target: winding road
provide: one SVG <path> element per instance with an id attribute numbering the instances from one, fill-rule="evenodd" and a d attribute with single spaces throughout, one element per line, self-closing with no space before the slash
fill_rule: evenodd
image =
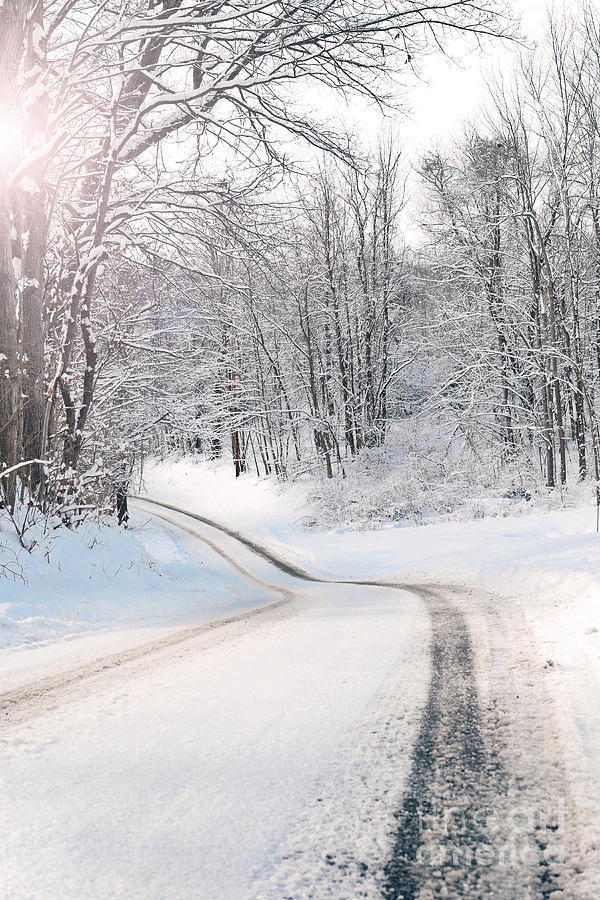
<path id="1" fill-rule="evenodd" d="M 191 625 L 0 693 L 2 791 L 1 826 L 10 836 L 3 849 L 1 897 L 178 897 L 212 900 L 299 900 L 303 898 L 548 898 L 571 897 L 569 805 L 562 763 L 563 751 L 542 676 L 533 661 L 531 634 L 491 596 L 448 585 L 326 580 L 305 571 L 250 538 L 192 512 L 147 498 L 136 498 L 135 507 L 207 546 L 267 594 L 264 606 L 207 623 Z M 503 662 L 506 647 L 523 647 L 524 666 L 517 672 Z"/>

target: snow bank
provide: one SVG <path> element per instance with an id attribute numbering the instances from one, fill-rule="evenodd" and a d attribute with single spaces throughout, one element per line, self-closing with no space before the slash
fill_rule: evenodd
<path id="1" fill-rule="evenodd" d="M 190 457 L 183 457 L 164 462 L 152 461 L 145 465 L 142 492 L 148 496 L 190 509 L 197 509 L 206 515 L 232 527 L 243 527 L 255 534 L 272 534 L 289 531 L 289 527 L 309 513 L 308 486 L 306 482 L 283 483 L 274 478 L 259 478 L 255 475 L 248 473 L 236 479 L 231 464 L 224 460 L 211 461 Z"/>
<path id="2" fill-rule="evenodd" d="M 0 577 L 0 650 L 27 645 L 35 645 L 92 631 L 128 627 L 135 625 L 178 624 L 215 618 L 220 612 L 264 602 L 264 594 L 232 571 L 219 556 L 176 529 L 158 524 L 149 517 L 132 513 L 130 529 L 124 530 L 87 523 L 75 532 L 65 528 L 57 529 L 49 553 L 43 541 L 29 553 L 20 546 L 8 523 L 0 519 L 0 562 L 10 567 Z"/>

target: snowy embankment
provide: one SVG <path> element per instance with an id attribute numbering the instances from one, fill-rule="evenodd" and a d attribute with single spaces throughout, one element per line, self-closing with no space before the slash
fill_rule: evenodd
<path id="1" fill-rule="evenodd" d="M 160 625 L 169 627 L 185 623 L 209 620 L 237 609 L 264 603 L 264 592 L 240 576 L 219 556 L 176 528 L 160 525 L 150 515 L 132 516 L 131 528 L 127 530 L 87 524 L 75 532 L 62 528 L 55 531 L 50 548 L 42 536 L 31 554 L 21 548 L 14 532 L 0 518 L 0 562 L 10 565 L 11 574 L 0 574 L 0 650 L 43 644 L 108 629 L 131 630 Z"/>

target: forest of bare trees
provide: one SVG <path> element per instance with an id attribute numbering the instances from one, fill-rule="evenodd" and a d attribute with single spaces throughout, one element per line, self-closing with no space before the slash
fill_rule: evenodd
<path id="1" fill-rule="evenodd" d="M 503 2 L 461 0 L 265 0 L 253 4 L 225 0 L 105 0 L 5 0 L 0 6 L 0 454 L 3 506 L 12 516 L 21 507 L 59 510 L 65 521 L 76 521 L 85 509 L 110 502 L 116 484 L 147 456 L 179 449 L 212 457 L 230 455 L 234 471 L 293 477 L 310 471 L 343 476 L 361 450 L 382 447 L 394 422 L 407 411 L 401 388 L 415 359 L 424 359 L 435 373 L 435 385 L 416 385 L 411 412 L 458 433 L 495 468 L 518 462 L 550 488 L 578 480 L 600 480 L 600 105 L 600 29 L 590 8 L 571 24 L 555 20 L 537 53 L 523 47 L 512 74 L 490 85 L 485 114 L 452 145 L 442 139 L 410 174 L 392 128 L 366 148 L 328 125 L 318 110 L 338 95 L 384 104 L 411 80 L 423 54 L 442 51 L 449 36 L 461 33 L 465 40 L 511 40 L 516 32 Z M 407 176 L 420 201 L 421 242 L 407 249 L 402 238 Z"/>
<path id="2" fill-rule="evenodd" d="M 428 289 L 443 329 L 442 341 L 451 352 L 450 373 L 440 401 L 503 460 L 522 452 L 538 465 L 549 489 L 573 479 L 599 479 L 598 393 L 600 369 L 600 234 L 597 82 L 600 75 L 600 35 L 596 19 L 589 8 L 578 25 L 551 21 L 547 44 L 537 56 L 523 56 L 512 79 L 490 87 L 484 126 L 468 130 L 463 140 L 450 150 L 430 153 L 422 162 L 421 175 L 427 190 L 428 230 L 435 239 L 435 251 L 429 258 Z"/>

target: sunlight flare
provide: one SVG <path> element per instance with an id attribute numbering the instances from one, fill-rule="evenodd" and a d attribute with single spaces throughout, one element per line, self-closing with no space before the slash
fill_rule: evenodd
<path id="1" fill-rule="evenodd" d="M 21 131 L 14 115 L 12 115 L 6 112 L 0 111 L 0 159 L 5 161 L 14 155 L 17 151 L 22 138 Z"/>

